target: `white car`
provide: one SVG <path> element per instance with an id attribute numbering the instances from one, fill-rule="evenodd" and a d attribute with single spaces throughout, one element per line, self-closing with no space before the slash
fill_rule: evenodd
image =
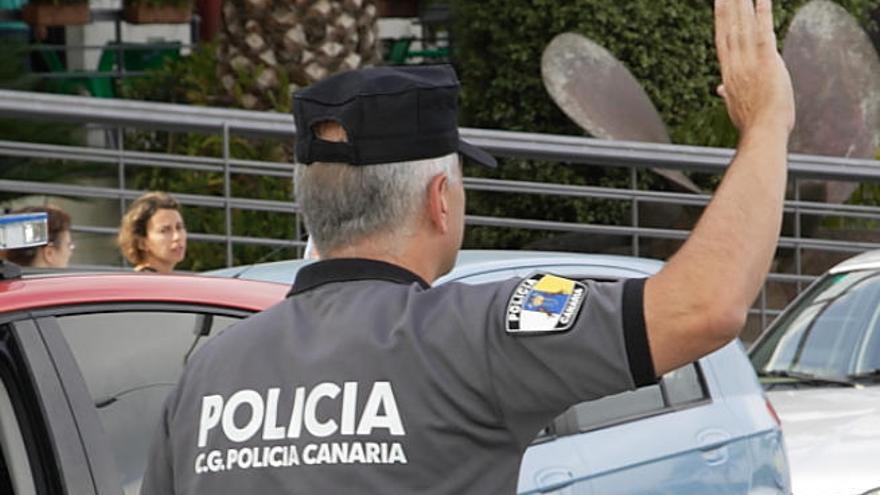
<path id="1" fill-rule="evenodd" d="M 880 250 L 862 254 L 835 266 L 814 283 L 775 320 L 749 350 L 750 358 L 783 425 L 790 464 L 793 493 L 797 495 L 880 495 Z"/>

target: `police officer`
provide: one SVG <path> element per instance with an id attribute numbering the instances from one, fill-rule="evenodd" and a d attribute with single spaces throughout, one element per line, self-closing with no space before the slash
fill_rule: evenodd
<path id="1" fill-rule="evenodd" d="M 298 93 L 293 104 L 297 128 L 295 191 L 322 260 L 301 269 L 286 300 L 217 336 L 190 360 L 179 385 L 168 399 L 143 484 L 143 494 L 274 493 L 514 493 L 521 454 L 539 430 L 572 404 L 635 388 L 724 345 L 736 336 L 767 271 L 778 235 L 786 177 L 786 142 L 795 117 L 789 76 L 776 50 L 769 0 L 716 0 L 717 45 L 722 68 L 722 95 L 741 134 L 739 148 L 717 193 L 685 245 L 654 278 L 610 283 L 583 283 L 547 274 L 479 286 L 448 284 L 434 288 L 429 284 L 452 268 L 463 234 L 465 200 L 459 156 L 493 167 L 494 159 L 459 139 L 456 124 L 457 81 L 452 70 L 444 66 L 366 69 L 333 76 Z"/>

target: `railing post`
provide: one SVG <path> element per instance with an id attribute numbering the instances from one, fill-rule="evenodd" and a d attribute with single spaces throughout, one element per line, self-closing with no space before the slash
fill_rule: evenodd
<path id="1" fill-rule="evenodd" d="M 802 273 L 802 248 L 801 237 L 802 233 L 801 224 L 802 218 L 800 208 L 800 179 L 795 178 L 795 214 L 794 225 L 795 253 L 796 274 L 798 278 L 796 282 L 797 292 L 799 294 L 802 290 L 802 282 L 800 276 Z"/>
<path id="2" fill-rule="evenodd" d="M 631 222 L 635 230 L 632 239 L 632 248 L 633 256 L 640 256 L 640 237 L 638 233 L 639 225 L 639 200 L 636 194 L 634 194 L 631 203 Z M 630 167 L 630 183 L 631 189 L 634 193 L 638 191 L 638 175 L 636 167 Z"/>
<path id="3" fill-rule="evenodd" d="M 766 277 L 760 293 L 761 315 L 761 331 L 767 328 L 767 310 L 768 312 L 767 303 L 767 289 L 769 281 Z"/>
<path id="4" fill-rule="evenodd" d="M 127 187 L 126 180 L 124 141 L 124 131 L 122 126 L 115 126 L 116 133 L 117 163 L 117 171 L 119 194 L 119 215 L 120 223 L 126 212 L 126 206 L 125 191 Z M 128 260 L 122 255 L 122 267 L 128 267 Z M 107 137 L 107 133 L 105 133 L 104 137 Z"/>
<path id="5" fill-rule="evenodd" d="M 121 25 L 121 21 L 118 17 L 114 20 L 115 26 L 115 35 L 116 43 L 114 48 L 116 57 L 116 63 L 117 81 L 121 83 L 124 77 L 125 68 L 124 67 L 124 50 L 122 45 L 123 41 Z"/>
<path id="6" fill-rule="evenodd" d="M 230 151 L 230 135 L 229 122 L 224 120 L 223 127 L 223 160 L 224 182 L 224 193 L 226 252 L 226 261 L 227 267 L 231 267 L 233 263 L 232 226 L 231 195 Z"/>

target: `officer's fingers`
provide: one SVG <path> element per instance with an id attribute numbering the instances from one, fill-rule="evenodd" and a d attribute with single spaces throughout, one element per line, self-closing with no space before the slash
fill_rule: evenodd
<path id="1" fill-rule="evenodd" d="M 723 84 L 719 84 L 716 89 L 716 93 L 722 98 L 726 100 L 727 98 L 725 88 Z"/>
<path id="2" fill-rule="evenodd" d="M 759 43 L 776 51 L 776 39 L 774 31 L 773 13 L 772 0 L 757 0 L 755 9 L 756 11 L 756 22 L 758 31 Z"/>
<path id="3" fill-rule="evenodd" d="M 731 9 L 731 2 L 736 0 L 715 0 L 714 16 L 716 33 L 716 42 L 725 41 L 727 40 L 734 24 Z"/>
<path id="4" fill-rule="evenodd" d="M 755 43 L 756 21 L 755 9 L 753 0 L 735 0 L 735 7 L 736 14 L 735 18 L 737 23 L 734 34 L 736 38 L 737 46 L 748 53 L 752 51 Z"/>
<path id="5" fill-rule="evenodd" d="M 731 38 L 730 4 L 731 0 L 715 0 L 715 38 L 716 50 L 723 73 L 729 61 L 730 46 L 729 42 Z"/>
<path id="6" fill-rule="evenodd" d="M 747 10 L 750 6 L 752 0 L 726 0 L 727 6 L 727 21 L 733 33 L 739 32 L 743 24 L 747 18 Z"/>

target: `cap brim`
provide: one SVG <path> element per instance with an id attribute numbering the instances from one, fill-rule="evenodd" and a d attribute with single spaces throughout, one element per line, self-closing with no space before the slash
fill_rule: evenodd
<path id="1" fill-rule="evenodd" d="M 466 141 L 459 139 L 459 144 L 458 148 L 459 152 L 467 158 L 477 163 L 486 167 L 493 168 L 497 168 L 497 161 L 493 156 L 479 148 L 466 142 Z"/>

